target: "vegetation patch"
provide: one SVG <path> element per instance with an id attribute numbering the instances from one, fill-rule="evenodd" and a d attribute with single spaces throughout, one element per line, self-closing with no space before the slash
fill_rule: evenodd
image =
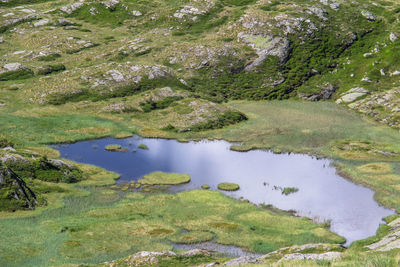
<path id="1" fill-rule="evenodd" d="M 239 185 L 234 183 L 222 183 L 218 184 L 218 186 L 219 191 L 220 190 L 227 191 L 236 191 L 240 189 Z"/>
<path id="2" fill-rule="evenodd" d="M 204 184 L 200 187 L 205 190 L 211 189 L 210 188 L 210 186 L 208 184 Z"/>
<path id="3" fill-rule="evenodd" d="M 299 191 L 299 189 L 295 187 L 285 187 L 284 189 L 283 187 L 282 194 L 287 195 L 295 193 Z"/>
<path id="4" fill-rule="evenodd" d="M 390 164 L 386 163 L 371 163 L 363 165 L 357 167 L 358 171 L 365 173 L 379 174 L 382 173 L 390 173 L 392 170 L 392 168 Z"/>
<path id="5" fill-rule="evenodd" d="M 139 144 L 138 147 L 140 149 L 145 150 L 149 150 L 149 147 L 147 145 L 143 144 Z"/>
<path id="6" fill-rule="evenodd" d="M 128 148 L 124 148 L 120 145 L 114 144 L 110 144 L 112 145 L 107 145 L 105 148 L 105 150 L 115 152 L 125 152 L 129 150 Z"/>
<path id="7" fill-rule="evenodd" d="M 143 185 L 177 185 L 186 183 L 190 182 L 190 176 L 187 174 L 170 173 L 160 172 L 154 172 L 143 176 L 143 178 L 138 180 L 138 184 L 139 183 Z"/>

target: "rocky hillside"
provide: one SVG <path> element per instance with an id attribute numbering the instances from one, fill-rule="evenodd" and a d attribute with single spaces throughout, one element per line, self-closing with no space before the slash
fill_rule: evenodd
<path id="1" fill-rule="evenodd" d="M 337 102 L 358 110 L 394 127 L 398 127 L 397 90 L 400 71 L 399 54 L 399 5 L 397 1 L 385 0 L 373 2 L 362 0 L 345 1 L 341 0 L 285 1 L 261 0 L 188 0 L 164 1 L 154 0 L 132 1 L 124 0 L 94 1 L 5 0 L 0 3 L 0 46 L 1 62 L 0 77 L 2 90 L 11 90 L 20 103 L 39 105 L 60 105 L 71 102 L 95 101 L 99 103 L 98 112 L 113 110 L 129 113 L 141 113 L 143 104 L 127 101 L 122 105 L 117 99 L 165 87 L 172 88 L 180 97 L 168 98 L 168 106 L 184 98 L 203 99 L 196 102 L 195 112 L 204 110 L 203 105 L 210 106 L 232 99 L 275 99 L 300 98 L 312 101 L 334 98 Z M 211 124 L 221 127 L 221 118 L 211 115 Z M 193 122 L 182 125 L 170 125 L 181 130 L 190 129 Z M 8 99 L 0 99 L 0 106 L 13 105 Z M 235 117 L 232 122 L 241 121 L 241 117 Z"/>

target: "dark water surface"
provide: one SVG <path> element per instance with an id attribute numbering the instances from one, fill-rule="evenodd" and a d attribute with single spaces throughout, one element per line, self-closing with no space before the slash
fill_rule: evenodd
<path id="1" fill-rule="evenodd" d="M 335 168 L 331 166 L 331 161 L 327 159 L 318 160 L 307 155 L 293 154 L 274 154 L 270 152 L 258 150 L 246 152 L 236 152 L 229 149 L 230 143 L 223 141 L 207 141 L 180 143 L 175 140 L 155 139 L 144 139 L 137 137 L 118 139 L 109 138 L 80 142 L 73 144 L 52 146 L 60 151 L 62 157 L 75 161 L 83 163 L 93 164 L 118 173 L 122 176 L 119 183 L 138 179 L 144 175 L 155 171 L 187 173 L 192 177 L 190 183 L 172 188 L 176 191 L 180 191 L 199 188 L 203 184 L 209 184 L 212 190 L 217 190 L 217 185 L 222 182 L 233 182 L 240 185 L 240 190 L 235 192 L 224 192 L 224 194 L 237 198 L 242 197 L 256 204 L 271 204 L 280 209 L 296 211 L 298 215 L 312 218 L 318 221 L 331 220 L 331 230 L 346 238 L 348 243 L 374 235 L 383 217 L 395 213 L 380 206 L 373 198 L 374 193 L 371 189 L 351 183 L 336 174 Z M 107 152 L 104 147 L 110 144 L 118 144 L 131 149 L 127 152 Z M 283 195 L 280 188 L 295 187 L 300 191 L 289 195 Z M 146 144 L 150 150 L 137 149 L 140 143 Z"/>

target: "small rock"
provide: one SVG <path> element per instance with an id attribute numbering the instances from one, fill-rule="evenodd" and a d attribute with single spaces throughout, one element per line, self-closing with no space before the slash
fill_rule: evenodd
<path id="1" fill-rule="evenodd" d="M 25 68 L 22 64 L 18 63 L 9 63 L 4 65 L 2 71 L 1 69 L 0 73 L 5 72 L 17 71 L 18 70 L 25 69 Z"/>
<path id="2" fill-rule="evenodd" d="M 140 11 L 134 10 L 131 12 L 132 15 L 137 17 L 142 15 L 142 13 Z"/>
<path id="3" fill-rule="evenodd" d="M 363 16 L 369 21 L 376 21 L 376 17 L 370 12 L 368 11 L 363 11 L 361 12 L 362 16 Z"/>
<path id="4" fill-rule="evenodd" d="M 391 34 L 390 32 L 389 38 L 391 42 L 395 42 L 398 38 L 398 35 L 397 34 L 392 32 Z"/>
<path id="5" fill-rule="evenodd" d="M 120 82 L 124 82 L 125 80 L 124 75 L 120 72 L 117 70 L 114 69 L 107 71 L 106 74 L 112 76 L 105 79 L 111 79 L 118 83 Z"/>
<path id="6" fill-rule="evenodd" d="M 73 25 L 75 24 L 71 21 L 66 19 L 58 19 L 58 24 L 62 26 L 68 26 Z"/>
<path id="7" fill-rule="evenodd" d="M 34 23 L 33 22 L 34 27 L 38 27 L 47 25 L 50 22 L 49 19 L 42 19 L 38 21 Z"/>

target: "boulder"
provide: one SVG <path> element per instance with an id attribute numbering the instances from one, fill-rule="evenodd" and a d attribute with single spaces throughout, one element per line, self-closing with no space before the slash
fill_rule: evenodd
<path id="1" fill-rule="evenodd" d="M 26 69 L 27 68 L 22 65 L 23 64 L 17 63 L 10 63 L 3 65 L 2 71 L 1 69 L 0 72 L 1 73 L 15 71 Z"/>

